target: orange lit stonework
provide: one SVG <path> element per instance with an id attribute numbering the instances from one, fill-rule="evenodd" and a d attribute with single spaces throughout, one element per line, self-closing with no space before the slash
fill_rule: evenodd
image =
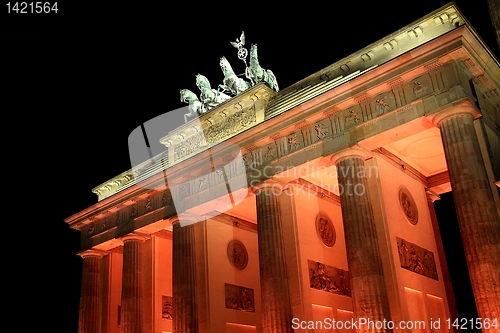
<path id="1" fill-rule="evenodd" d="M 499 137 L 500 66 L 453 5 L 446 6 L 374 44 L 277 93 L 260 84 L 204 114 L 203 135 L 210 135 L 211 117 L 247 113 L 255 117 L 223 140 L 227 145 L 213 145 L 209 151 L 185 151 L 182 156 L 172 153 L 186 135 L 198 135 L 189 122 L 161 140 L 169 143 L 168 186 L 162 170 L 144 166 L 145 176 L 138 177 L 130 170 L 93 189 L 100 199 L 95 205 L 66 219 L 70 227 L 80 230 L 83 264 L 80 321 L 80 333 L 243 332 L 292 332 L 294 320 L 319 322 L 327 318 L 348 322 L 365 318 L 378 322 L 441 319 L 441 333 L 455 330 L 444 325 L 447 318 L 457 318 L 457 309 L 433 205 L 441 193 L 453 192 L 469 273 L 479 317 L 492 319 L 500 317 L 500 203 L 498 192 L 500 166 Z M 399 327 L 380 329 L 365 327 L 360 331 L 406 332 Z M 240 159 L 228 147 L 239 147 Z M 210 154 L 210 166 L 206 166 L 206 153 Z M 500 332 L 493 327 L 483 332 Z M 324 327 L 320 332 L 335 332 Z M 420 332 L 431 332 L 430 326 Z"/>

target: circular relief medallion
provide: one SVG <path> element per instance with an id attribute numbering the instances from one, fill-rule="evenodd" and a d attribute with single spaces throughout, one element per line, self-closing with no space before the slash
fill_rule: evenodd
<path id="1" fill-rule="evenodd" d="M 418 220 L 418 212 L 417 207 L 413 198 L 409 191 L 406 187 L 402 187 L 399 191 L 399 202 L 404 214 L 409 222 L 414 225 L 417 224 Z"/>
<path id="2" fill-rule="evenodd" d="M 325 215 L 319 214 L 316 219 L 316 230 L 318 235 L 322 241 L 327 247 L 331 247 L 335 244 L 336 240 L 336 233 L 333 224 L 329 218 Z"/>
<path id="3" fill-rule="evenodd" d="M 235 239 L 235 240 L 230 241 L 227 247 L 227 255 L 230 262 L 236 269 L 243 270 L 247 266 L 248 262 L 248 254 L 246 249 L 244 245 L 241 241 Z"/>

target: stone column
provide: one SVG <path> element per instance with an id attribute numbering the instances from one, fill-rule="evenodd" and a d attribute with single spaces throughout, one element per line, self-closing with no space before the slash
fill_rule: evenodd
<path id="1" fill-rule="evenodd" d="M 266 182 L 254 188 L 256 199 L 258 239 L 260 270 L 262 317 L 263 333 L 284 333 L 292 332 L 292 310 L 290 296 L 288 276 L 282 227 L 282 223 L 279 202 L 279 196 L 282 192 L 283 188 L 278 184 L 273 182 Z"/>
<path id="2" fill-rule="evenodd" d="M 83 258 L 81 289 L 80 298 L 79 321 L 78 333 L 97 333 L 101 332 L 101 288 L 100 279 L 101 281 L 100 270 L 101 259 L 104 255 L 103 252 L 88 250 L 78 254 Z"/>
<path id="3" fill-rule="evenodd" d="M 460 230 L 472 286 L 479 317 L 484 318 L 500 318 L 500 221 L 491 190 L 473 121 L 479 115 L 475 108 L 465 103 L 437 114 L 433 119 L 434 123 L 440 128 L 457 215 Z M 500 332 L 500 329 L 496 330 L 484 330 L 490 332 Z"/>
<path id="4" fill-rule="evenodd" d="M 123 333 L 143 333 L 144 310 L 143 307 L 143 289 L 141 247 L 142 243 L 146 240 L 145 236 L 132 233 L 122 238 L 123 242 L 123 262 L 122 285 L 122 290 L 121 307 L 123 322 Z"/>
<path id="5" fill-rule="evenodd" d="M 177 220 L 173 222 L 173 281 L 173 325 L 174 333 L 197 333 L 199 330 L 197 300 L 196 276 L 195 237 L 194 225 L 190 224 L 185 226 L 181 226 L 180 222 Z"/>
<path id="6" fill-rule="evenodd" d="M 372 206 L 368 192 L 368 186 L 366 176 L 365 160 L 371 156 L 364 150 L 357 148 L 351 148 L 334 155 L 332 160 L 336 163 L 344 230 L 348 265 L 351 282 L 354 319 L 365 318 L 374 322 L 379 322 L 392 320 L 386 288 L 377 234 Z M 362 332 L 393 332 L 389 329 L 377 330 L 373 327 L 364 326 Z"/>

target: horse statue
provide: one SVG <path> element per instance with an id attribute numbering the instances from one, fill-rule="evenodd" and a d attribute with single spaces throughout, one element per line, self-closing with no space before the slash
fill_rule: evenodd
<path id="1" fill-rule="evenodd" d="M 181 102 L 184 102 L 189 104 L 189 113 L 184 115 L 184 120 L 186 124 L 188 122 L 188 118 L 194 117 L 202 114 L 206 112 L 206 110 L 202 102 L 200 102 L 197 96 L 191 91 L 187 89 L 182 89 L 180 92 L 180 98 Z"/>
<path id="2" fill-rule="evenodd" d="M 235 95 L 236 95 L 246 90 L 251 87 L 251 84 L 243 79 L 239 78 L 234 72 L 231 66 L 225 57 L 221 57 L 220 60 L 220 65 L 223 72 L 224 76 L 223 84 L 219 84 L 218 88 L 224 91 L 228 91 Z"/>
<path id="3" fill-rule="evenodd" d="M 198 74 L 196 77 L 196 84 L 198 88 L 199 88 L 201 92 L 200 97 L 202 103 L 207 111 L 211 109 L 221 103 L 231 98 L 231 97 L 227 95 L 222 92 L 220 92 L 215 89 L 211 89 L 211 86 L 208 80 L 205 76 Z"/>
<path id="4" fill-rule="evenodd" d="M 279 90 L 277 81 L 275 76 L 271 70 L 264 70 L 260 65 L 258 60 L 257 49 L 257 44 L 252 44 L 250 51 L 250 66 L 246 68 L 245 74 L 247 78 L 251 80 L 256 84 L 263 82 L 267 84 L 271 88 L 277 92 Z"/>

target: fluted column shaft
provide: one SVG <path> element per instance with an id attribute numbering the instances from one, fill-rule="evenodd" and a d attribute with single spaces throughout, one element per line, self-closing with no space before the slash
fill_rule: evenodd
<path id="1" fill-rule="evenodd" d="M 101 320 L 101 305 L 100 264 L 103 254 L 101 253 L 90 250 L 80 254 L 83 259 L 81 288 L 80 299 L 79 320 L 78 333 L 97 333 L 101 332 L 100 328 Z"/>
<path id="2" fill-rule="evenodd" d="M 255 189 L 257 214 L 258 242 L 259 253 L 260 271 L 262 314 L 263 333 L 279 333 L 292 332 L 292 312 L 287 268 L 283 235 L 281 215 L 279 204 L 279 196 L 281 192 L 280 186 L 276 185 L 267 185 L 265 184 Z"/>
<path id="3" fill-rule="evenodd" d="M 474 109 L 470 107 L 457 107 L 436 122 L 440 128 L 456 210 L 467 263 L 475 300 L 479 317 L 484 318 L 500 318 L 500 221 L 492 194 L 473 121 Z M 489 329 L 484 332 L 500 332 L 500 330 Z"/>
<path id="4" fill-rule="evenodd" d="M 123 262 L 122 285 L 122 295 L 121 304 L 123 323 L 123 333 L 143 333 L 143 322 L 144 318 L 143 307 L 143 295 L 142 266 L 141 245 L 144 241 L 144 237 L 132 234 L 123 237 Z"/>
<path id="5" fill-rule="evenodd" d="M 182 227 L 178 221 L 173 224 L 173 304 L 174 312 L 173 317 L 174 333 L 195 333 L 199 331 L 197 307 L 196 272 L 195 268 L 196 264 L 195 257 L 195 236 L 193 223 Z"/>
<path id="6" fill-rule="evenodd" d="M 385 284 L 377 234 L 372 207 L 368 193 L 368 188 L 365 170 L 364 156 L 357 154 L 354 149 L 352 155 L 348 150 L 346 155 L 338 158 L 334 158 L 336 162 L 344 229 L 348 265 L 351 282 L 354 318 L 367 318 L 374 322 L 389 321 L 391 317 L 388 297 Z M 376 330 L 372 327 L 363 327 L 363 332 L 393 332 L 389 329 Z"/>

